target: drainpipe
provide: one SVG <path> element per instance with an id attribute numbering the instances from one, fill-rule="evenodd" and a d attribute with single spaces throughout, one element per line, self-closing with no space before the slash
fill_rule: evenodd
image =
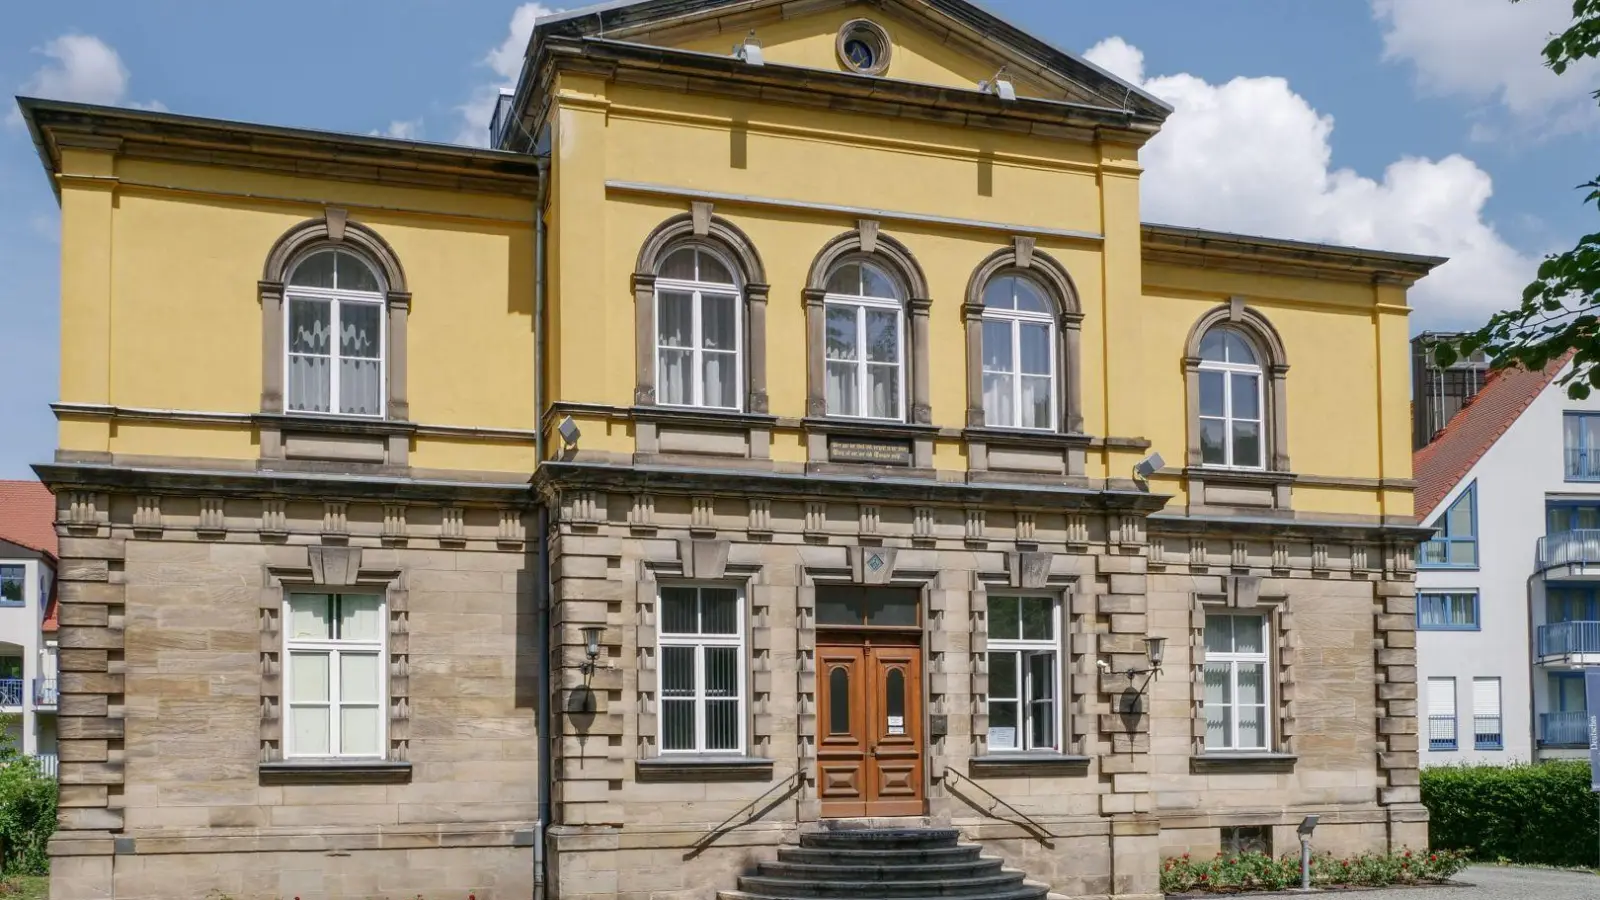
<path id="1" fill-rule="evenodd" d="M 537 697 L 536 718 L 540 750 L 538 756 L 538 817 L 534 838 L 534 900 L 545 900 L 547 893 L 546 835 L 550 819 L 552 786 L 550 693 L 549 598 L 550 570 L 548 549 L 549 513 L 546 504 L 541 501 L 538 508 L 537 543 L 537 571 L 535 585 L 537 644 Z M 544 369 L 547 231 L 544 210 L 548 197 L 549 157 L 547 152 L 538 159 L 539 183 L 535 215 L 535 278 L 534 319 L 535 341 L 534 366 L 536 471 L 544 462 L 543 416 L 545 407 Z"/>

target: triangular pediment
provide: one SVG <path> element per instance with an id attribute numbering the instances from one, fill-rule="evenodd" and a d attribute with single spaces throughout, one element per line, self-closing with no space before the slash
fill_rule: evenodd
<path id="1" fill-rule="evenodd" d="M 623 0 L 540 19 L 536 34 L 602 38 L 730 57 L 753 31 L 767 64 L 858 74 L 948 88 L 975 90 L 1002 70 L 1020 97 L 1068 102 L 1127 111 L 1135 118 L 1159 121 L 1171 110 L 1160 101 L 1077 56 L 1054 47 L 967 0 Z M 864 21 L 877 28 L 867 33 L 868 52 L 850 44 L 852 24 Z M 872 67 L 861 66 L 862 58 L 872 59 Z"/>

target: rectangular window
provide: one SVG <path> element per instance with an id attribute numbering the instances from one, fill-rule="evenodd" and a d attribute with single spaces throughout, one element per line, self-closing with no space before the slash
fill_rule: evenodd
<path id="1" fill-rule="evenodd" d="M 0 603 L 22 604 L 25 600 L 26 594 L 26 567 L 21 565 L 0 565 Z"/>
<path id="2" fill-rule="evenodd" d="M 1572 586 L 1568 587 L 1547 587 L 1547 623 L 1584 622 L 1600 621 L 1600 597 L 1593 588 Z"/>
<path id="3" fill-rule="evenodd" d="M 1270 709 L 1268 619 L 1266 615 L 1207 614 L 1205 628 L 1204 705 L 1207 719 L 1206 750 L 1266 751 L 1270 746 Z"/>
<path id="4" fill-rule="evenodd" d="M 334 757 L 379 758 L 386 756 L 387 666 L 385 658 L 386 618 L 383 596 L 375 594 L 289 593 L 284 613 L 286 644 L 284 675 L 286 719 L 285 757 Z"/>
<path id="5" fill-rule="evenodd" d="M 1418 593 L 1418 630 L 1479 630 L 1479 595 L 1474 591 Z"/>
<path id="6" fill-rule="evenodd" d="M 1498 677 L 1480 677 L 1473 680 L 1474 747 L 1478 750 L 1499 750 L 1503 749 L 1501 709 L 1501 683 Z"/>
<path id="7" fill-rule="evenodd" d="M 1059 603 L 1051 597 L 1000 597 L 991 595 L 988 600 L 989 744 L 990 751 L 1058 751 L 1063 747 L 1059 698 L 1062 692 L 1059 650 Z"/>
<path id="8" fill-rule="evenodd" d="M 1433 568 L 1476 568 L 1478 564 L 1478 548 L 1476 536 L 1476 483 L 1468 486 L 1433 524 L 1437 531 L 1434 538 L 1418 546 L 1418 566 Z"/>
<path id="9" fill-rule="evenodd" d="M 1600 414 L 1568 413 L 1564 417 L 1565 476 L 1567 481 L 1600 481 Z"/>
<path id="10" fill-rule="evenodd" d="M 893 420 L 902 420 L 903 396 L 901 318 L 899 302 L 891 300 L 874 303 L 866 299 L 853 302 L 840 302 L 829 299 L 825 304 L 825 364 L 827 413 L 831 416 Z"/>
<path id="11" fill-rule="evenodd" d="M 687 284 L 678 289 L 657 288 L 658 393 L 661 404 L 737 410 L 740 405 L 740 329 L 738 297 L 730 285 L 726 293 L 703 285 Z"/>
<path id="12" fill-rule="evenodd" d="M 735 588 L 674 586 L 660 588 L 659 644 L 661 747 L 663 753 L 740 753 L 745 749 L 745 672 L 742 598 Z"/>
<path id="13" fill-rule="evenodd" d="M 1428 735 L 1430 751 L 1452 751 L 1457 749 L 1456 682 L 1453 677 L 1431 677 L 1427 681 Z"/>
<path id="14" fill-rule="evenodd" d="M 295 412 L 330 413 L 380 417 L 384 411 L 382 358 L 384 337 L 384 309 L 381 297 L 374 300 L 305 296 L 307 289 L 294 287 L 288 301 L 287 329 L 288 409 Z"/>

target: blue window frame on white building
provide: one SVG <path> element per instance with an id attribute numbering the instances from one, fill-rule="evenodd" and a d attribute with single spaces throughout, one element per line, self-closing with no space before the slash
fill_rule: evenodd
<path id="1" fill-rule="evenodd" d="M 26 593 L 27 567 L 23 565 L 8 564 L 0 566 L 0 606 L 15 606 L 25 603 Z"/>
<path id="2" fill-rule="evenodd" d="M 1478 592 L 1470 590 L 1461 591 L 1419 592 L 1417 630 L 1441 630 L 1476 631 L 1481 629 L 1479 615 L 1480 608 Z"/>
<path id="3" fill-rule="evenodd" d="M 1600 481 L 1600 414 L 1590 413 L 1569 413 L 1564 416 L 1565 477 L 1567 481 Z"/>
<path id="4" fill-rule="evenodd" d="M 1433 524 L 1437 531 L 1434 538 L 1420 545 L 1418 551 L 1418 566 L 1429 568 L 1477 569 L 1478 565 L 1476 486 L 1475 482 L 1461 492 Z"/>

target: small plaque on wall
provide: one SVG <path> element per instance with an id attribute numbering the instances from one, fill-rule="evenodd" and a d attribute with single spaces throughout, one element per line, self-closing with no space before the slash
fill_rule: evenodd
<path id="1" fill-rule="evenodd" d="M 829 442 L 829 459 L 833 462 L 849 462 L 901 466 L 910 466 L 912 461 L 912 449 L 909 441 L 851 437 L 832 437 Z"/>

